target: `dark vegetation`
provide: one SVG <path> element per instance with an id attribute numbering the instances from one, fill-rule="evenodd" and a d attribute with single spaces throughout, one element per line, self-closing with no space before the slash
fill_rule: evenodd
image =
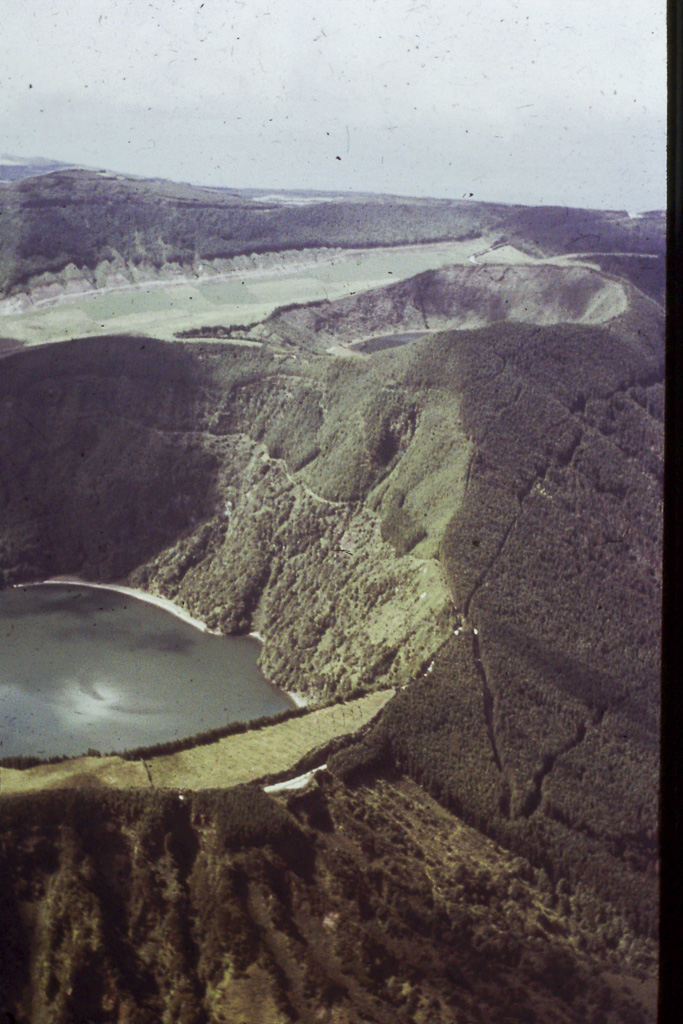
<path id="1" fill-rule="evenodd" d="M 237 193 L 219 189 L 196 188 L 133 178 L 101 177 L 94 172 L 66 170 L 14 184 L 0 193 L 0 273 L 6 293 L 38 273 L 59 271 L 69 263 L 93 270 L 101 260 L 116 258 L 160 267 L 171 260 L 182 264 L 243 254 L 332 246 L 350 247 L 397 244 L 462 237 L 476 224 L 495 219 L 497 208 L 478 205 L 476 209 L 463 203 L 398 200 L 390 204 L 390 211 L 372 201 L 334 201 L 292 208 L 249 201 Z"/>
<path id="2" fill-rule="evenodd" d="M 105 580 L 121 578 L 149 555 L 150 547 L 170 542 L 197 516 L 206 515 L 212 500 L 210 481 L 217 468 L 216 455 L 198 442 L 193 430 L 200 398 L 196 362 L 178 347 L 157 368 L 156 387 L 150 388 L 149 369 L 164 348 L 155 342 L 112 338 L 96 348 L 97 365 L 85 370 L 76 384 L 59 345 L 28 352 L 26 362 L 8 356 L 1 385 L 6 430 L 12 433 L 11 444 L 4 447 L 0 472 L 5 535 L 13 539 L 0 557 L 15 579 L 40 578 L 53 573 L 72 571 Z M 76 361 L 90 349 L 85 341 L 73 352 Z M 122 358 L 124 343 L 129 355 Z"/>
<path id="3" fill-rule="evenodd" d="M 630 218 L 622 211 L 601 211 L 550 206 L 544 207 L 513 207 L 501 228 L 510 236 L 507 240 L 511 241 L 520 234 L 525 239 L 527 252 L 536 249 L 538 255 L 546 255 L 550 252 L 610 253 L 615 252 L 658 253 L 663 254 L 665 247 L 666 219 L 664 212 L 656 211 L 644 214 L 641 218 Z"/>
<path id="4" fill-rule="evenodd" d="M 257 326 L 258 322 L 252 322 L 247 324 L 233 325 L 216 325 L 194 328 L 189 329 L 177 332 L 176 336 L 181 340 L 187 340 L 200 338 L 213 339 L 229 339 L 235 337 L 240 337 L 248 332 L 253 328 Z"/>
<path id="5" fill-rule="evenodd" d="M 662 468 L 661 464 L 663 347 L 651 330 L 645 335 L 637 311 L 632 309 L 634 333 L 618 338 L 614 328 L 491 328 L 483 347 L 479 331 L 435 338 L 414 357 L 406 378 L 420 388 L 447 382 L 462 394 L 462 421 L 477 443 L 465 500 L 443 534 L 442 559 L 466 628 L 445 646 L 435 660 L 432 673 L 392 701 L 374 735 L 339 755 L 338 769 L 353 776 L 385 760 L 410 773 L 467 821 L 532 859 L 554 878 L 578 879 L 612 903 L 634 928 L 657 934 L 657 786 Z M 649 340 L 637 349 L 631 347 L 639 332 Z M 591 363 L 589 380 L 577 353 Z"/>
<path id="6" fill-rule="evenodd" d="M 663 306 L 665 302 L 666 262 L 664 254 L 653 256 L 647 255 L 617 256 L 596 254 L 590 257 L 590 261 L 600 266 L 602 270 L 617 277 L 628 279 L 645 294 L 659 303 Z"/>
<path id="7" fill-rule="evenodd" d="M 134 492 L 145 443 L 158 453 L 162 438 L 183 454 L 193 450 L 206 475 L 193 494 L 212 495 L 227 453 L 218 440 L 246 428 L 295 469 L 304 444 L 317 453 L 306 465 L 318 492 L 336 502 L 361 502 L 404 448 L 433 394 L 444 389 L 459 395 L 461 423 L 476 445 L 464 500 L 443 534 L 441 556 L 465 630 L 440 649 L 431 672 L 393 701 L 374 732 L 339 756 L 357 778 L 387 762 L 412 775 L 462 818 L 529 858 L 552 877 L 600 894 L 629 926 L 648 936 L 656 933 L 656 841 L 659 543 L 662 354 L 649 304 L 642 298 L 616 326 L 539 328 L 507 325 L 437 336 L 401 353 L 372 356 L 390 360 L 384 372 L 366 363 L 312 361 L 303 380 L 272 354 L 114 339 L 73 343 L 9 357 L 3 386 L 7 451 L 2 478 L 7 579 L 60 572 L 121 571 L 163 547 L 178 475 L 154 477 L 155 490 Z M 236 583 L 224 602 L 224 627 L 252 628 L 251 612 L 273 575 L 287 600 L 272 607 L 284 637 L 273 645 L 274 678 L 304 672 L 312 689 L 331 685 L 305 670 L 308 649 L 335 635 L 335 613 L 310 612 L 332 565 L 326 552 L 325 505 L 306 515 L 290 538 L 288 560 L 272 563 L 267 538 L 282 514 L 291 529 L 293 505 L 276 479 L 263 508 L 265 535 L 245 521 L 232 569 Z M 213 601 L 228 564 L 220 554 L 226 528 L 207 505 L 208 521 L 193 528 L 189 514 L 160 580 L 180 582 L 201 570 Z M 83 462 L 89 486 L 107 487 L 106 466 L 115 464 L 124 501 L 89 506 L 85 521 L 67 498 Z M 138 548 L 106 548 L 107 557 L 98 565 L 98 537 L 123 529 L 107 516 L 128 516 L 128 507 L 154 530 L 134 533 Z M 400 554 L 412 545 L 414 523 L 399 519 L 400 502 L 384 502 L 382 528 Z M 354 657 L 372 660 L 363 681 L 378 683 L 392 662 L 390 650 L 365 648 Z M 308 550 L 310 584 L 288 564 L 297 551 Z M 388 369 L 401 388 L 376 390 Z M 351 571 L 340 578 L 360 606 Z M 70 431 L 84 438 L 87 424 L 90 445 L 73 446 Z M 241 473 L 237 463 L 226 463 L 233 486 Z M 31 540 L 29 508 L 36 510 L 35 540 Z M 31 445 L 17 443 L 17 432 L 30 431 Z M 429 475 L 429 450 L 425 448 L 423 474 Z"/>
<path id="8" fill-rule="evenodd" d="M 184 1024 L 221 1020 L 239 1022 L 341 1021 L 384 1024 L 421 1020 L 576 1024 L 635 1024 L 652 1018 L 645 980 L 651 955 L 649 945 L 629 935 L 627 952 L 611 947 L 612 922 L 580 887 L 555 883 L 523 858 L 514 858 L 455 820 L 413 784 L 382 782 L 351 790 L 321 776 L 313 789 L 278 801 L 251 787 L 198 793 L 61 791 L 4 801 L 1 844 L 4 922 L 2 1001 L 38 1024 L 67 1024 L 76 1019 L 154 1024 L 165 1017 Z M 39 936 L 16 908 L 38 904 L 43 908 Z M 29 951 L 44 964 L 32 985 L 29 979 Z"/>
<path id="9" fill-rule="evenodd" d="M 0 488 L 5 514 L 0 549 L 0 571 L 6 584 L 68 573 L 107 581 L 132 572 L 129 582 L 179 598 L 211 627 L 227 632 L 247 632 L 267 624 L 268 641 L 261 660 L 265 674 L 283 684 L 330 697 L 393 683 L 400 663 L 411 672 L 424 660 L 419 635 L 400 652 L 399 640 L 415 632 L 399 603 L 414 596 L 418 568 L 393 566 L 361 503 L 368 492 L 396 466 L 414 433 L 417 409 L 411 396 L 389 389 L 377 399 L 375 373 L 319 358 L 307 365 L 282 361 L 269 352 L 219 346 L 182 346 L 122 339 L 71 342 L 30 354 L 27 364 L 9 356 L 0 390 L 0 417 L 6 428 L 0 466 Z M 394 637 L 369 640 L 360 609 L 367 602 L 396 605 Z M 425 619 L 425 642 L 436 645 L 447 621 Z M 358 535 L 353 552 L 339 548 L 348 530 Z M 115 486 L 119 499 L 105 501 Z M 123 539 L 134 530 L 134 543 Z"/>
<path id="10" fill-rule="evenodd" d="M 23 343 L 14 339 L 5 337 L 0 337 L 0 358 L 13 352 L 20 351 L 23 347 Z"/>

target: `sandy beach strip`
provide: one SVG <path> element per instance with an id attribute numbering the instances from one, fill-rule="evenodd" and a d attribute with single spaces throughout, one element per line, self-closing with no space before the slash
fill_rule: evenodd
<path id="1" fill-rule="evenodd" d="M 221 636 L 220 631 L 212 630 L 202 621 L 193 617 L 187 610 L 171 600 L 150 592 L 125 586 L 121 584 L 113 584 L 95 583 L 83 580 L 75 576 L 64 575 L 50 578 L 46 580 L 14 585 L 16 589 L 38 586 L 59 585 L 72 585 L 90 589 L 96 589 L 112 591 L 126 595 L 132 598 L 156 605 L 203 632 Z"/>

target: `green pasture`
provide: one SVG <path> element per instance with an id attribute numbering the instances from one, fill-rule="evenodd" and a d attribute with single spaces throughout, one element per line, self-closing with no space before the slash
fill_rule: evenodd
<path id="1" fill-rule="evenodd" d="M 151 784 L 157 787 L 187 789 L 226 788 L 290 769 L 308 752 L 338 736 L 355 732 L 372 719 L 394 694 L 394 690 L 383 690 L 344 704 L 333 705 L 281 723 L 229 736 L 212 743 L 141 761 L 129 761 L 117 756 L 92 757 L 84 756 L 53 764 L 46 764 L 26 769 L 0 768 L 0 795 L 67 787 L 146 788 Z"/>
<path id="2" fill-rule="evenodd" d="M 482 251 L 483 239 L 467 241 L 364 250 L 344 251 L 330 263 L 299 266 L 294 261 L 277 269 L 259 269 L 236 272 L 229 277 L 206 277 L 187 283 L 142 284 L 129 290 L 69 297 L 54 305 L 0 318 L 0 334 L 32 345 L 78 337 L 120 333 L 141 334 L 172 340 L 177 332 L 200 326 L 246 324 L 261 321 L 281 305 L 336 299 L 411 277 L 423 271 L 466 261 L 473 252 Z"/>

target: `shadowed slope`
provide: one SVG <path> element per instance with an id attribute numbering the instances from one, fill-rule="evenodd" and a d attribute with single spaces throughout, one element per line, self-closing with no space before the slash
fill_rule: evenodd
<path id="1" fill-rule="evenodd" d="M 568 294 L 555 295 L 554 314 L 586 323 L 518 323 L 532 289 L 517 267 L 477 298 L 494 323 L 451 331 L 364 359 L 337 359 L 296 345 L 343 339 L 343 332 L 422 317 L 421 328 L 444 327 L 443 311 L 459 317 L 457 287 L 472 288 L 483 275 L 475 269 L 419 278 L 345 307 L 301 309 L 278 320 L 290 350 L 170 345 L 132 338 L 83 341 L 6 356 L 0 386 L 0 565 L 5 583 L 61 572 L 130 580 L 177 598 L 216 629 L 264 632 L 266 669 L 275 681 L 327 695 L 391 683 L 400 690 L 369 733 L 326 759 L 335 779 L 295 797 L 288 810 L 261 795 L 207 793 L 190 798 L 68 794 L 14 798 L 6 851 L 9 1003 L 37 1021 L 67 1021 L 76 1013 L 153 1024 L 164 1012 L 187 1024 L 215 1017 L 352 1022 L 410 1020 L 643 1022 L 654 1015 L 600 976 L 606 968 L 651 975 L 656 919 L 657 712 L 663 362 L 661 308 L 630 287 L 584 270 L 570 272 Z M 627 293 L 629 306 L 601 325 L 589 322 L 598 300 Z M 538 248 L 561 231 L 558 211 L 537 218 Z M 521 866 L 460 825 L 454 814 L 524 858 Z M 26 994 L 27 968 L 35 971 L 33 998 Z"/>

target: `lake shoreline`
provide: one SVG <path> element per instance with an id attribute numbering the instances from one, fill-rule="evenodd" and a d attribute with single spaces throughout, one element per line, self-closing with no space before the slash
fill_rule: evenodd
<path id="1" fill-rule="evenodd" d="M 17 589 L 32 587 L 55 585 L 71 585 L 91 589 L 110 590 L 158 606 L 202 632 L 214 635 L 222 635 L 219 631 L 210 629 L 204 622 L 195 618 L 181 606 L 172 600 L 150 592 L 115 583 L 109 584 L 87 581 L 72 575 L 54 576 L 44 580 L 12 585 Z"/>

